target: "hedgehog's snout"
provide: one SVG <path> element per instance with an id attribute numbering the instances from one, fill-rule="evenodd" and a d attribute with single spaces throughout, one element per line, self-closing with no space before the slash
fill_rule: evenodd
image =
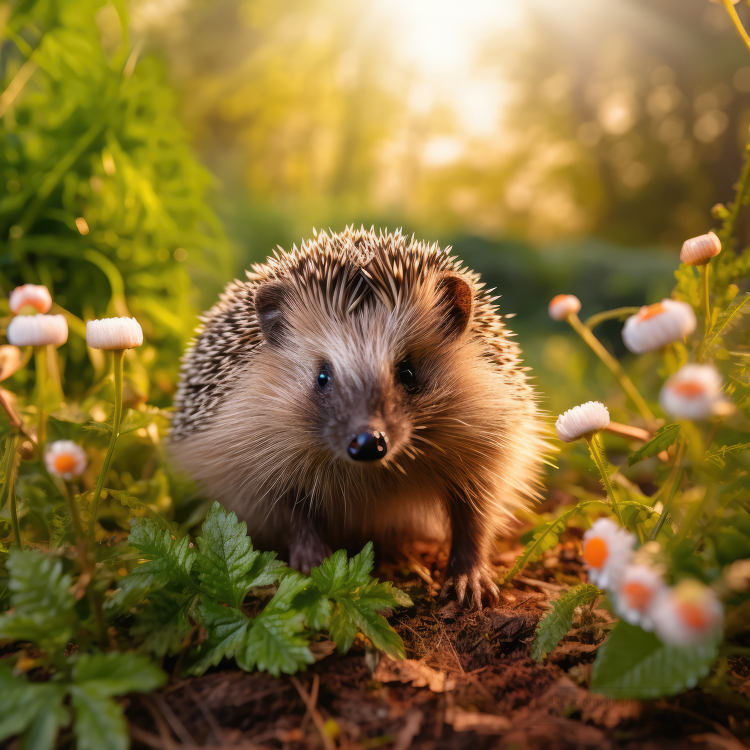
<path id="1" fill-rule="evenodd" d="M 356 461 L 374 461 L 379 460 L 385 457 L 387 453 L 387 438 L 384 432 L 376 430 L 367 429 L 356 433 L 352 434 L 348 449 L 348 453 L 351 458 Z"/>

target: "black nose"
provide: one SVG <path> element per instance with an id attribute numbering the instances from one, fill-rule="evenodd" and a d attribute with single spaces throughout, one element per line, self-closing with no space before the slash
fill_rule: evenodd
<path id="1" fill-rule="evenodd" d="M 358 435 L 353 435 L 348 448 L 348 452 L 351 458 L 358 461 L 372 461 L 382 459 L 387 454 L 387 444 L 385 434 L 378 431 L 371 432 L 363 432 Z"/>

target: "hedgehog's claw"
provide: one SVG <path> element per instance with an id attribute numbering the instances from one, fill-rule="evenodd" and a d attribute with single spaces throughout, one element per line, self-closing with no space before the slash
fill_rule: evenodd
<path id="1" fill-rule="evenodd" d="M 455 590 L 458 604 L 481 610 L 483 605 L 483 599 L 487 601 L 491 606 L 496 604 L 500 598 L 500 590 L 494 581 L 494 577 L 488 566 L 482 564 L 474 567 L 467 572 L 455 574 L 447 580 L 440 594 L 442 600 L 446 598 L 451 588 Z M 467 589 L 469 596 L 467 600 Z"/>

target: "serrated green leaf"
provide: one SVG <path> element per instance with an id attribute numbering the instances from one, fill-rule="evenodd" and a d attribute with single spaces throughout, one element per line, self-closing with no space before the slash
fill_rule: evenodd
<path id="1" fill-rule="evenodd" d="M 247 574 L 261 553 L 253 550 L 245 522 L 239 522 L 234 512 L 227 513 L 216 501 L 209 510 L 202 528 L 202 535 L 197 541 L 200 553 L 197 558 L 197 565 L 204 588 L 216 598 L 236 608 L 240 606 L 250 586 L 248 581 Z"/>
<path id="2" fill-rule="evenodd" d="M 149 505 L 133 495 L 127 492 L 120 490 L 114 490 L 107 487 L 104 491 L 110 496 L 127 507 L 137 510 L 144 510 L 154 516 L 161 524 L 162 528 L 167 529 L 173 534 L 177 528 L 177 524 L 171 522 L 164 518 Z"/>
<path id="3" fill-rule="evenodd" d="M 699 362 L 703 360 L 707 354 L 719 343 L 721 336 L 726 334 L 741 321 L 742 317 L 750 311 L 750 293 L 747 293 L 742 297 L 735 298 L 726 310 L 719 314 L 716 321 L 696 352 L 695 359 Z"/>
<path id="4" fill-rule="evenodd" d="M 336 599 L 343 607 L 345 612 L 351 617 L 354 623 L 365 636 L 370 639 L 376 648 L 396 658 L 405 658 L 405 650 L 401 638 L 378 611 L 398 605 L 391 591 L 391 584 L 381 584 L 377 580 L 373 580 L 366 586 L 359 588 L 354 596 L 340 596 Z"/>
<path id="5" fill-rule="evenodd" d="M 20 744 L 21 750 L 51 750 L 55 747 L 59 728 L 67 725 L 71 719 L 68 711 L 63 704 L 65 693 L 64 689 L 58 688 L 54 694 L 46 701 L 30 726 L 23 736 Z"/>
<path id="6" fill-rule="evenodd" d="M 248 672 L 256 668 L 261 671 L 267 671 L 278 678 L 279 673 L 292 674 L 315 662 L 314 656 L 309 648 L 309 643 L 304 625 L 305 617 L 304 613 L 291 610 L 284 612 L 269 612 L 266 608 L 246 632 L 242 644 L 235 653 L 237 664 Z"/>
<path id="7" fill-rule="evenodd" d="M 140 649 L 161 658 L 165 656 L 179 653 L 184 639 L 191 629 L 190 614 L 199 601 L 198 596 L 191 592 L 184 594 L 175 594 L 163 589 L 149 594 L 148 598 L 136 615 L 135 623 L 129 630 L 130 635 L 141 643 Z"/>
<path id="8" fill-rule="evenodd" d="M 149 594 L 171 584 L 179 590 L 196 587 L 190 574 L 196 557 L 196 551 L 190 547 L 188 536 L 179 540 L 173 539 L 169 531 L 162 529 L 152 520 L 141 517 L 132 528 L 129 538 L 129 544 L 137 549 L 147 561 L 133 569 L 121 582 L 115 593 L 106 603 L 106 610 L 110 612 L 123 611 L 132 607 Z"/>
<path id="9" fill-rule="evenodd" d="M 673 445 L 679 434 L 681 428 L 681 424 L 670 424 L 662 427 L 655 433 L 653 438 L 630 456 L 628 458 L 628 466 L 632 466 L 637 463 L 645 459 L 658 454 Z"/>
<path id="10" fill-rule="evenodd" d="M 621 620 L 598 650 L 592 673 L 591 690 L 615 699 L 649 699 L 673 695 L 695 686 L 700 679 L 706 676 L 717 657 L 721 632 L 711 642 L 687 648 L 665 645 L 656 636 Z"/>
<path id="11" fill-rule="evenodd" d="M 372 542 L 368 542 L 362 550 L 349 561 L 349 572 L 348 583 L 349 587 L 366 585 L 371 579 L 370 575 L 374 567 L 374 547 Z"/>
<path id="12" fill-rule="evenodd" d="M 51 651 L 63 649 L 71 639 L 77 618 L 74 611 L 75 599 L 69 592 L 71 585 L 71 577 L 63 572 L 63 562 L 42 552 L 27 550 L 21 551 L 13 550 L 7 563 L 10 574 L 8 584 L 11 593 L 11 610 L 0 616 L 0 639 L 29 641 L 43 649 Z"/>
<path id="13" fill-rule="evenodd" d="M 53 740 L 58 726 L 67 724 L 68 716 L 62 704 L 66 688 L 49 682 L 43 683 L 31 682 L 24 678 L 13 676 L 11 665 L 2 665 L 0 669 L 0 740 L 23 734 L 28 731 L 38 738 L 40 750 L 54 745 L 44 743 L 51 735 Z M 27 745 L 36 749 L 35 745 Z"/>
<path id="14" fill-rule="evenodd" d="M 109 750 L 128 750 L 130 742 L 126 723 L 120 706 L 110 698 L 98 695 L 95 687 L 73 685 L 70 690 L 71 703 L 76 715 L 74 730 L 77 742 L 77 750 L 100 750 L 105 747 Z"/>
<path id="15" fill-rule="evenodd" d="M 354 641 L 358 632 L 357 625 L 342 603 L 336 602 L 333 607 L 328 626 L 329 636 L 335 642 L 340 653 L 347 653 Z"/>
<path id="16" fill-rule="evenodd" d="M 134 692 L 149 692 L 166 683 L 167 675 L 145 656 L 132 652 L 127 653 L 113 652 L 105 653 L 95 652 L 81 655 L 74 664 L 72 673 L 75 683 L 101 697 L 109 697 Z"/>
<path id="17" fill-rule="evenodd" d="M 310 576 L 317 587 L 321 594 L 330 595 L 335 592 L 340 590 L 348 585 L 350 570 L 349 564 L 345 550 L 338 550 L 328 558 L 319 566 L 310 570 Z"/>
<path id="18" fill-rule="evenodd" d="M 724 467 L 725 463 L 723 459 L 728 455 L 742 452 L 746 450 L 750 450 L 750 443 L 743 443 L 739 444 L 729 445 L 717 447 L 705 453 L 705 458 L 706 460 L 714 464 L 720 468 Z"/>
<path id="19" fill-rule="evenodd" d="M 239 610 L 222 604 L 206 597 L 201 597 L 201 602 L 197 610 L 197 615 L 206 632 L 206 640 L 195 649 L 190 655 L 186 669 L 186 673 L 196 676 L 203 674 L 209 667 L 218 665 L 223 658 L 232 658 L 237 650 L 242 644 L 246 632 L 251 624 L 251 620 Z"/>
<path id="20" fill-rule="evenodd" d="M 546 614 L 538 623 L 531 647 L 531 656 L 536 661 L 541 661 L 551 652 L 572 627 L 574 615 L 576 608 L 592 602 L 603 593 L 595 586 L 588 584 L 580 584 L 565 592 L 553 602 L 553 609 Z"/>

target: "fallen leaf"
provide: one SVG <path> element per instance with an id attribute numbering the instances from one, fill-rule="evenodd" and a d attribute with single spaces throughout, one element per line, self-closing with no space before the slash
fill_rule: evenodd
<path id="1" fill-rule="evenodd" d="M 373 679 L 383 683 L 394 682 L 409 683 L 415 687 L 428 687 L 432 692 L 439 693 L 453 690 L 455 686 L 455 680 L 444 672 L 433 669 L 420 660 L 409 660 L 397 661 L 387 656 L 382 656 L 373 674 Z"/>

